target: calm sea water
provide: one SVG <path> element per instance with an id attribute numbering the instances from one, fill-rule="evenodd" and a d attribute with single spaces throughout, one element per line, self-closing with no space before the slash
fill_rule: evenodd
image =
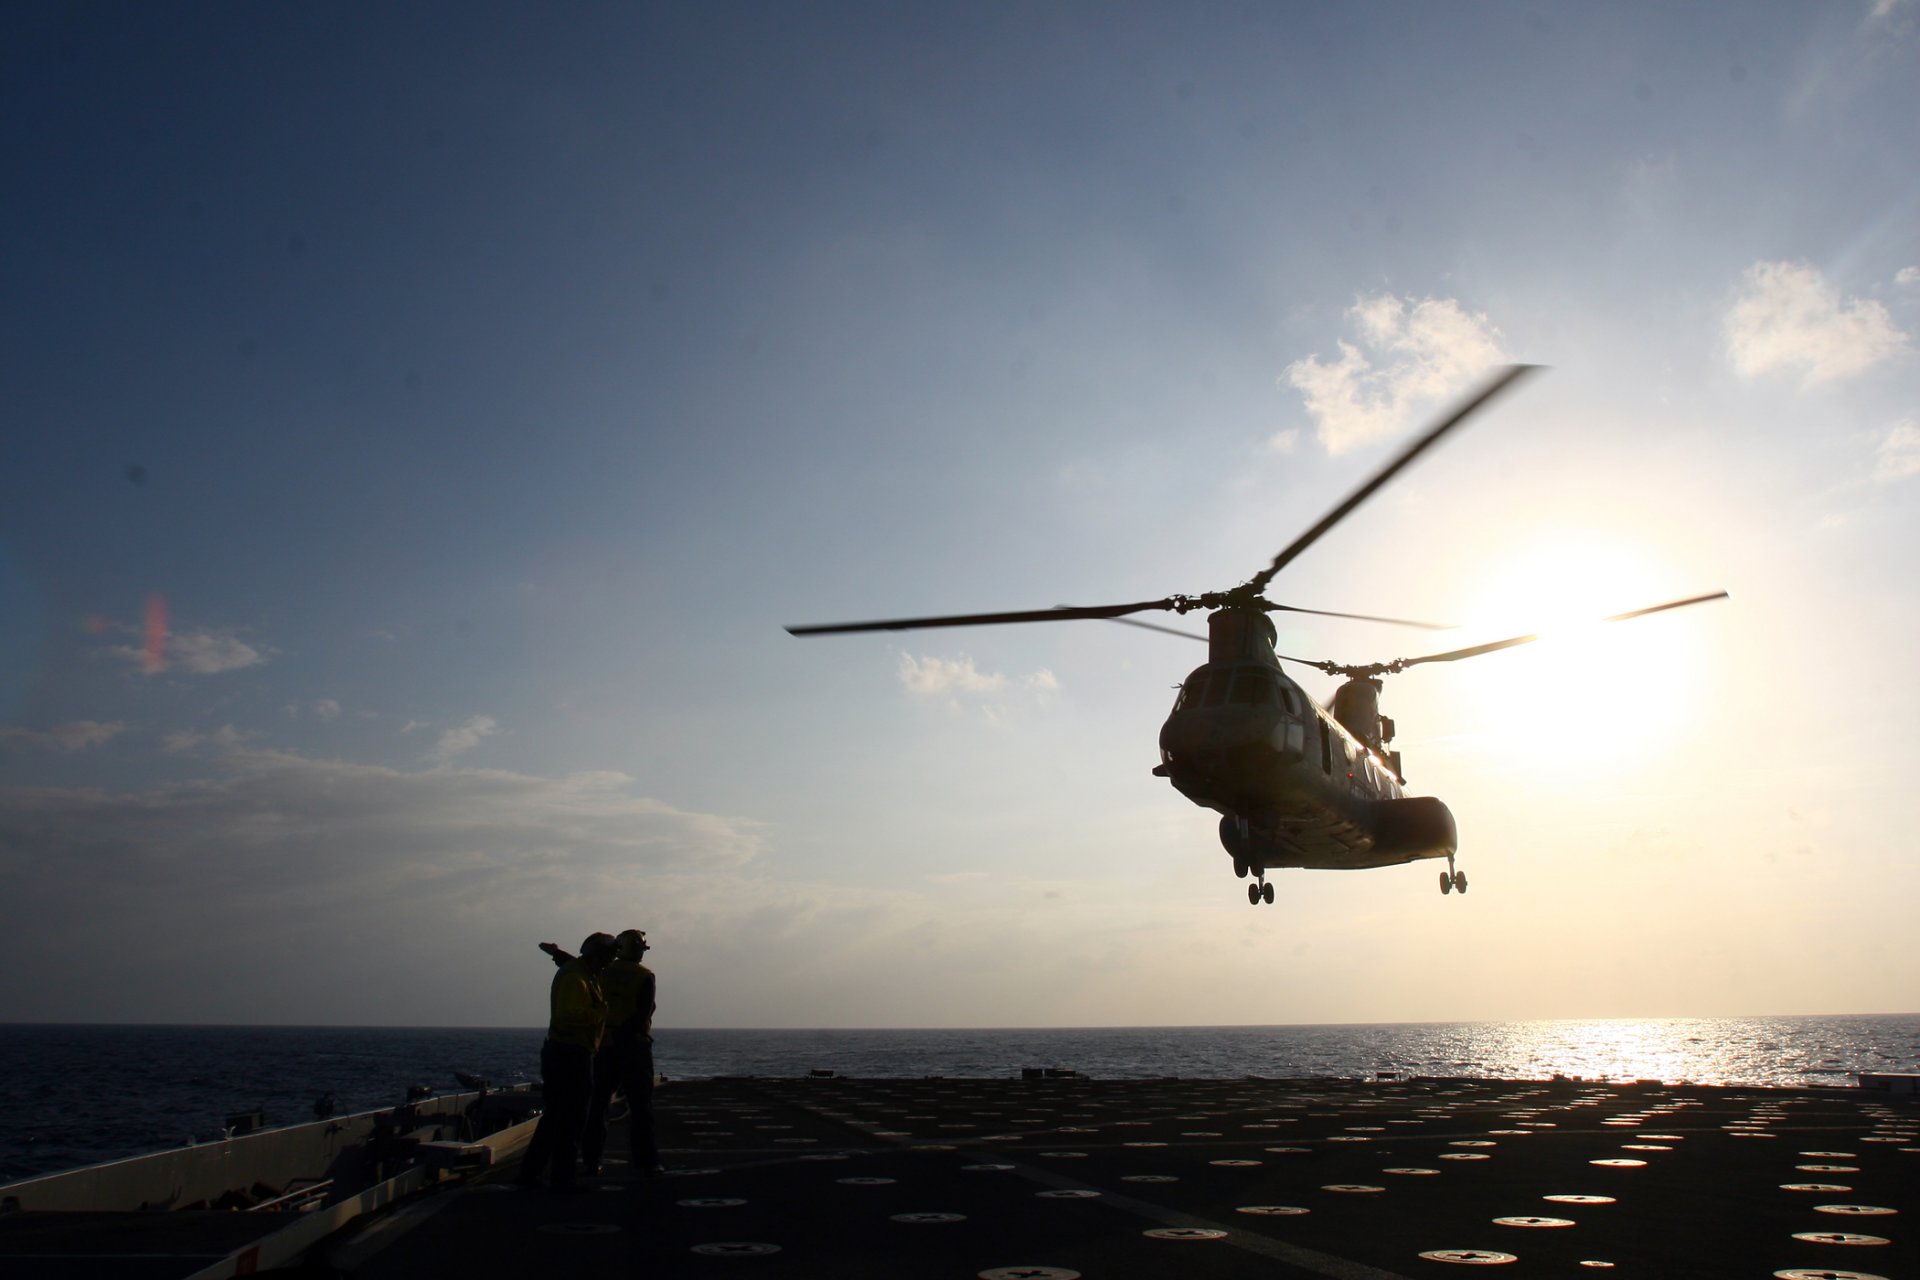
<path id="1" fill-rule="evenodd" d="M 656 1065 L 666 1076 L 799 1075 L 822 1068 L 847 1076 L 1012 1076 L 1024 1067 L 1067 1067 L 1098 1078 L 1371 1077 L 1379 1073 L 1506 1078 L 1658 1079 L 1708 1084 L 1847 1086 L 1858 1071 L 1920 1071 L 1920 1015 L 1260 1027 L 1019 1030 L 659 1030 Z M 316 1098 L 332 1091 L 344 1113 L 392 1105 L 416 1082 L 453 1093 L 456 1070 L 506 1084 L 537 1077 L 541 1030 L 449 1029 L 0 1025 L 0 1075 L 10 1104 L 0 1109 L 0 1182 L 219 1137 L 227 1114 L 260 1109 L 273 1126 L 308 1121 Z"/>

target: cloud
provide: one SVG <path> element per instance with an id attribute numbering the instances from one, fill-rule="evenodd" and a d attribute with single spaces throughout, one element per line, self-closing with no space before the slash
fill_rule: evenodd
<path id="1" fill-rule="evenodd" d="M 1300 391 L 1323 446 L 1333 455 L 1402 430 L 1412 410 L 1454 393 L 1496 365 L 1508 362 L 1498 330 L 1484 313 L 1468 313 L 1456 300 L 1429 298 L 1409 301 L 1390 294 L 1360 297 L 1346 315 L 1357 331 L 1359 345 L 1339 340 L 1340 359 L 1328 365 L 1312 354 L 1287 366 L 1282 381 Z M 1289 434 L 1281 431 L 1271 442 L 1276 449 L 1291 449 Z"/>
<path id="2" fill-rule="evenodd" d="M 329 722 L 337 718 L 341 711 L 341 705 L 335 699 L 318 699 L 312 705 L 312 710 L 322 721 Z"/>
<path id="3" fill-rule="evenodd" d="M 609 771 L 548 778 L 504 771 L 440 768 L 412 772 L 266 751 L 239 751 L 221 758 L 217 776 L 117 794 L 98 789 L 0 787 L 0 899 L 8 903 L 8 928 L 0 933 L 0 965 L 13 974 L 47 974 L 54 955 L 63 980 L 10 993 L 0 1017 L 42 1015 L 74 999 L 72 1017 L 270 1019 L 269 1014 L 374 1018 L 410 1004 L 415 1014 L 459 1004 L 464 1018 L 487 1015 L 474 1005 L 473 957 L 494 950 L 526 976 L 526 1022 L 541 1015 L 544 986 L 531 944 L 558 921 L 582 934 L 627 913 L 665 914 L 661 878 L 682 877 L 688 886 L 741 872 L 762 850 L 762 827 L 749 819 L 688 811 L 636 793 L 632 778 Z M 111 939 L 113 945 L 74 950 L 79 938 Z"/>
<path id="4" fill-rule="evenodd" d="M 399 728 L 398 732 L 403 735 L 412 733 L 420 729 L 432 727 L 432 722 L 409 719 Z"/>
<path id="5" fill-rule="evenodd" d="M 112 656 L 139 666 L 148 674 L 177 669 L 192 674 L 216 674 L 261 664 L 267 660 L 267 653 L 240 639 L 230 631 L 195 629 L 166 633 L 163 644 L 150 651 L 147 647 L 124 645 L 107 650 Z"/>
<path id="6" fill-rule="evenodd" d="M 437 762 L 444 763 L 476 746 L 485 738 L 500 732 L 498 722 L 492 716 L 476 715 L 459 725 L 444 731 L 428 754 L 428 758 Z"/>
<path id="7" fill-rule="evenodd" d="M 1920 475 L 1920 419 L 1909 419 L 1894 426 L 1877 448 L 1873 478 L 1877 483 L 1890 483 Z"/>
<path id="8" fill-rule="evenodd" d="M 202 733 L 190 730 L 175 731 L 164 736 L 162 740 L 163 750 L 176 754 L 191 750 L 203 744 L 210 743 L 229 751 L 254 735 L 237 729 L 230 723 L 210 733 Z"/>
<path id="9" fill-rule="evenodd" d="M 1908 340 L 1881 303 L 1869 299 L 1843 298 L 1815 267 L 1805 263 L 1759 262 L 1745 272 L 1723 318 L 1728 355 L 1738 373 L 1754 378 L 1776 370 L 1798 370 L 1804 387 L 1856 375 L 1905 348 Z"/>
<path id="10" fill-rule="evenodd" d="M 1894 277 L 1895 285 L 1906 286 L 1920 285 L 1920 266 L 1909 266 L 1899 270 Z"/>
<path id="11" fill-rule="evenodd" d="M 907 691 L 920 695 L 960 692 L 980 694 L 996 692 L 1006 687 L 1007 680 L 1000 674 L 979 672 L 971 657 L 965 656 L 952 660 L 935 657 L 918 658 L 902 652 L 898 670 L 899 681 Z"/>
<path id="12" fill-rule="evenodd" d="M 124 731 L 125 723 L 83 720 L 64 723 L 44 732 L 11 726 L 0 726 L 0 742 L 15 742 L 29 747 L 66 753 L 73 753 L 100 745 Z"/>

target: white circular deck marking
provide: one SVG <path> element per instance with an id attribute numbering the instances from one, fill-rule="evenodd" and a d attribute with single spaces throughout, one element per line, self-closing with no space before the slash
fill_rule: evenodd
<path id="1" fill-rule="evenodd" d="M 1333 1135 L 1324 1140 L 1329 1142 L 1348 1143 L 1363 1143 L 1372 1142 L 1371 1138 L 1353 1135 Z"/>
<path id="2" fill-rule="evenodd" d="M 1853 1246 L 1876 1246 L 1887 1245 L 1891 1241 L 1882 1237 L 1843 1232 L 1807 1232 L 1793 1234 L 1792 1238 L 1809 1242 Z"/>
<path id="3" fill-rule="evenodd" d="M 1516 1255 L 1496 1251 L 1463 1249 L 1445 1249 L 1421 1252 L 1418 1257 L 1429 1260 L 1466 1265 L 1502 1265 L 1517 1261 Z"/>
<path id="4" fill-rule="evenodd" d="M 1893 1216 L 1899 1214 L 1897 1209 L 1867 1205 L 1830 1204 L 1815 1206 L 1815 1212 L 1845 1216 Z"/>
<path id="5" fill-rule="evenodd" d="M 1040 1157 L 1062 1159 L 1085 1158 L 1088 1153 L 1080 1151 L 1045 1151 L 1037 1153 Z"/>
<path id="6" fill-rule="evenodd" d="M 889 1215 L 892 1221 L 913 1224 L 940 1224 L 964 1221 L 965 1215 L 950 1212 L 928 1211 L 921 1211 Z"/>
<path id="7" fill-rule="evenodd" d="M 1210 1165 L 1222 1167 L 1257 1167 L 1263 1163 L 1257 1160 L 1225 1158 L 1208 1161 Z"/>
<path id="8" fill-rule="evenodd" d="M 1154 1141 L 1129 1141 L 1122 1144 L 1124 1146 L 1134 1148 L 1159 1148 L 1167 1146 L 1166 1142 Z"/>
<path id="9" fill-rule="evenodd" d="M 1562 1228 L 1576 1225 L 1575 1221 L 1562 1218 L 1535 1216 L 1509 1216 L 1496 1218 L 1492 1220 L 1496 1225 L 1530 1228 Z"/>
<path id="10" fill-rule="evenodd" d="M 1140 1174 L 1138 1175 L 1123 1175 L 1121 1180 L 1126 1182 L 1141 1183 L 1171 1183 L 1179 1180 L 1176 1175 Z"/>
<path id="11" fill-rule="evenodd" d="M 1795 1165 L 1796 1170 L 1805 1172 L 1822 1173 L 1856 1173 L 1860 1171 L 1857 1166 L 1850 1166 L 1823 1164 Z"/>
<path id="12" fill-rule="evenodd" d="M 1013 1164 L 995 1163 L 980 1163 L 961 1166 L 962 1171 L 1007 1171 L 1015 1168 Z"/>
<path id="13" fill-rule="evenodd" d="M 1494 1147 L 1498 1144 L 1489 1140 L 1456 1140 L 1448 1142 L 1448 1146 L 1471 1148 Z"/>
<path id="14" fill-rule="evenodd" d="M 1259 1216 L 1296 1216 L 1309 1214 L 1311 1210 L 1304 1207 L 1280 1205 L 1250 1205 L 1236 1208 L 1236 1212 Z"/>
<path id="15" fill-rule="evenodd" d="M 1630 1158 L 1605 1158 L 1589 1160 L 1588 1164 L 1602 1167 L 1623 1168 L 1637 1168 L 1646 1167 L 1647 1163 L 1645 1160 Z"/>
<path id="16" fill-rule="evenodd" d="M 1321 1189 L 1330 1192 L 1356 1194 L 1367 1194 L 1384 1192 L 1385 1188 L 1381 1186 L 1362 1184 L 1325 1184 Z"/>
<path id="17" fill-rule="evenodd" d="M 894 1178 L 879 1176 L 853 1176 L 836 1179 L 838 1183 L 846 1185 L 867 1186 L 887 1185 L 896 1183 Z"/>
<path id="18" fill-rule="evenodd" d="M 1416 1176 L 1425 1175 L 1438 1175 L 1440 1170 L 1421 1167 L 1393 1167 L 1383 1169 L 1382 1172 L 1387 1174 Z"/>
<path id="19" fill-rule="evenodd" d="M 1852 1187 L 1838 1184 L 1822 1183 L 1792 1183 L 1790 1184 L 1779 1184 L 1781 1189 L 1798 1192 L 1837 1193 L 1850 1192 Z"/>
<path id="20" fill-rule="evenodd" d="M 977 1273 L 979 1280 L 1081 1280 L 1081 1273 L 1070 1269 L 1041 1266 L 1013 1266 L 986 1270 Z"/>
<path id="21" fill-rule="evenodd" d="M 1492 1159 L 1488 1154 L 1481 1153 L 1455 1152 L 1453 1153 L 1441 1153 L 1437 1158 L 1442 1160 L 1465 1161 L 1475 1161 Z"/>
<path id="22" fill-rule="evenodd" d="M 1277 1147 L 1267 1147 L 1263 1149 L 1269 1153 L 1282 1154 L 1301 1154 L 1310 1153 L 1310 1148 L 1295 1146 L 1279 1146 Z"/>
<path id="23" fill-rule="evenodd" d="M 1623 1144 L 1621 1149 L 1632 1151 L 1669 1151 L 1674 1149 L 1670 1145 L 1640 1143 Z"/>
<path id="24" fill-rule="evenodd" d="M 1864 1273 L 1848 1270 L 1794 1268 L 1779 1270 L 1772 1273 L 1776 1280 L 1887 1280 L 1878 1274 Z"/>
<path id="25" fill-rule="evenodd" d="M 1184 1131 L 1178 1136 L 1191 1137 L 1216 1137 L 1223 1136 L 1222 1133 L 1215 1131 Z"/>
<path id="26" fill-rule="evenodd" d="M 762 1242 L 712 1242 L 692 1246 L 690 1251 L 697 1254 L 712 1256 L 759 1256 L 780 1252 L 780 1246 Z"/>
<path id="27" fill-rule="evenodd" d="M 1594 1269 L 1611 1269 L 1617 1265 L 1610 1261 L 1598 1260 L 1583 1260 L 1578 1263 L 1579 1267 Z"/>
<path id="28" fill-rule="evenodd" d="M 1037 1198 L 1065 1199 L 1085 1199 L 1098 1198 L 1101 1193 L 1095 1190 L 1083 1189 L 1054 1189 L 1035 1193 Z"/>
<path id="29" fill-rule="evenodd" d="M 539 1226 L 535 1229 L 542 1233 L 561 1235 L 599 1235 L 617 1233 L 622 1229 L 618 1225 L 595 1223 L 553 1223 Z"/>
<path id="30" fill-rule="evenodd" d="M 747 1203 L 746 1199 L 736 1198 L 712 1197 L 682 1199 L 675 1201 L 678 1205 L 686 1207 L 703 1208 L 714 1208 L 739 1206 Z"/>
<path id="31" fill-rule="evenodd" d="M 1211 1228 L 1189 1227 L 1148 1229 L 1141 1234 L 1148 1238 L 1181 1241 L 1212 1241 L 1226 1238 L 1228 1234 L 1225 1230 Z"/>
<path id="32" fill-rule="evenodd" d="M 1803 1157 L 1819 1159 L 1850 1159 L 1855 1158 L 1855 1153 L 1838 1151 L 1802 1151 L 1797 1154 Z"/>
<path id="33" fill-rule="evenodd" d="M 1618 1203 L 1615 1197 L 1601 1195 L 1567 1193 L 1546 1195 L 1541 1198 L 1547 1202 L 1586 1205 L 1602 1205 Z"/>

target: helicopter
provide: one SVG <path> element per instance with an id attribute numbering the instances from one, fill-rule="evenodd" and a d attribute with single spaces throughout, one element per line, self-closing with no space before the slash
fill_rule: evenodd
<path id="1" fill-rule="evenodd" d="M 1379 710 L 1383 678 L 1417 666 L 1482 656 L 1539 640 L 1542 631 L 1386 663 L 1348 664 L 1278 655 L 1272 613 L 1287 612 L 1445 630 L 1447 626 L 1408 619 L 1310 609 L 1271 601 L 1264 593 L 1277 574 L 1412 462 L 1538 366 L 1513 365 L 1502 368 L 1278 554 L 1269 566 L 1230 590 L 1129 603 L 786 627 L 794 636 L 1089 619 L 1107 620 L 1200 640 L 1194 634 L 1128 617 L 1146 611 L 1207 612 L 1209 660 L 1186 677 L 1159 735 L 1160 762 L 1151 771 L 1197 805 L 1220 812 L 1219 838 L 1253 905 L 1273 903 L 1272 868 L 1364 869 L 1446 858 L 1438 883 L 1442 894 L 1465 893 L 1469 882 L 1457 865 L 1458 835 L 1454 816 L 1438 797 L 1407 795 L 1400 751 L 1391 749 L 1396 725 Z M 1317 702 L 1285 673 L 1286 661 L 1345 678 L 1325 706 Z M 1726 598 L 1723 590 L 1614 614 L 1599 622 L 1619 622 Z"/>

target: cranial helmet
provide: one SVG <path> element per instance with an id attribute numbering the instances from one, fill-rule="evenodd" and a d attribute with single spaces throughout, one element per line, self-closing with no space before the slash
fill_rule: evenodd
<path id="1" fill-rule="evenodd" d="M 594 932 L 582 941 L 580 952 L 581 958 L 594 959 L 610 955 L 615 951 L 617 945 L 613 936 L 603 932 Z"/>
<path id="2" fill-rule="evenodd" d="M 618 957 L 623 960 L 637 960 L 642 952 L 648 949 L 644 931 L 636 929 L 626 929 L 617 936 Z"/>

